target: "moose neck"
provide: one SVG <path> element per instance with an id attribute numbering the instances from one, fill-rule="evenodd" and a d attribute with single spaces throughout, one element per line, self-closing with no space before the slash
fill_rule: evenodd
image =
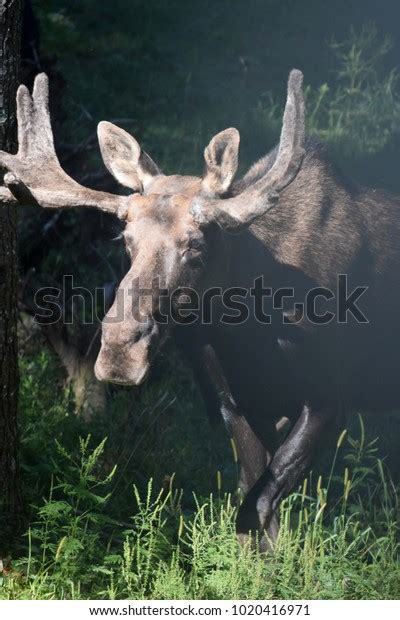
<path id="1" fill-rule="evenodd" d="M 294 181 L 281 192 L 278 202 L 246 231 L 232 240 L 235 249 L 232 253 L 233 261 L 232 269 L 235 274 L 245 272 L 250 279 L 265 272 L 272 278 L 271 268 L 275 271 L 286 267 L 302 272 L 309 278 L 320 285 L 330 285 L 337 273 L 345 273 L 349 268 L 355 255 L 361 248 L 365 223 L 363 219 L 363 211 L 358 204 L 362 189 L 344 177 L 329 160 L 321 147 L 312 141 L 308 141 L 302 167 Z M 272 152 L 255 165 L 236 187 L 239 194 L 258 179 L 273 163 L 275 151 Z"/>

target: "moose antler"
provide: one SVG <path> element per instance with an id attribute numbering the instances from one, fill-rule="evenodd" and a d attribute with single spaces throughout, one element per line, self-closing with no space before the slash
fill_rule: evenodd
<path id="1" fill-rule="evenodd" d="M 59 163 L 55 150 L 48 105 L 48 77 L 43 73 L 35 78 L 32 97 L 24 84 L 20 86 L 17 93 L 18 138 L 19 146 L 18 153 L 14 155 L 0 151 L 0 167 L 8 170 L 4 177 L 5 188 L 1 188 L 0 197 L 7 203 L 12 201 L 25 204 L 34 202 L 42 207 L 55 209 L 62 208 L 82 207 L 97 208 L 103 211 L 114 214 L 123 219 L 126 215 L 129 197 L 93 190 L 81 185 L 66 174 Z"/>
<path id="2" fill-rule="evenodd" d="M 236 196 L 221 200 L 194 200 L 192 206 L 192 212 L 196 220 L 202 225 L 214 221 L 230 232 L 235 232 L 249 225 L 255 220 L 266 213 L 276 202 L 279 197 L 279 193 L 294 180 L 301 166 L 304 157 L 305 121 L 304 99 L 302 89 L 303 74 L 294 68 L 289 75 L 287 97 L 277 157 L 271 169 L 262 177 Z"/>

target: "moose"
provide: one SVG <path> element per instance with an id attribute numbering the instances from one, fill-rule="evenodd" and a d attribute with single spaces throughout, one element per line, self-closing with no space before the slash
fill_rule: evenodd
<path id="1" fill-rule="evenodd" d="M 278 504 L 301 481 L 319 450 L 324 450 L 347 411 L 358 410 L 380 411 L 399 405 L 400 265 L 400 198 L 379 190 L 363 188 L 345 177 L 330 160 L 322 146 L 305 137 L 305 114 L 301 71 L 291 71 L 279 145 L 251 167 L 241 179 L 236 180 L 240 134 L 234 127 L 214 135 L 204 152 L 203 177 L 164 174 L 130 134 L 108 122 L 98 124 L 99 143 L 105 166 L 119 183 L 133 191 L 128 195 L 115 195 L 82 187 L 62 170 L 55 152 L 48 108 L 48 79 L 43 73 L 36 78 L 32 94 L 21 84 L 17 96 L 19 150 L 16 154 L 0 153 L 0 165 L 5 171 L 2 198 L 10 203 L 27 203 L 53 209 L 78 207 L 95 208 L 115 215 L 126 223 L 123 234 L 131 265 L 103 322 L 101 347 L 94 369 L 99 380 L 137 386 L 145 380 L 155 357 L 171 334 L 193 369 L 211 419 L 221 415 L 236 444 L 241 464 L 244 499 L 238 511 L 237 528 L 239 539 L 258 531 L 265 547 L 278 536 Z M 192 322 L 166 320 L 173 309 L 188 317 L 188 290 L 204 296 L 217 289 L 231 292 L 230 307 L 238 291 L 248 312 L 244 321 L 227 320 L 224 300 L 217 296 L 213 301 L 212 316 Z M 290 423 L 290 430 L 281 442 L 276 423 L 284 416 Z M 141 295 L 139 289 L 151 289 L 156 279 L 163 295 Z"/>

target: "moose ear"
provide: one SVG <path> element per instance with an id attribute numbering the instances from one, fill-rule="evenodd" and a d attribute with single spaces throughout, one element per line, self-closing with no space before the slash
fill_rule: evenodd
<path id="1" fill-rule="evenodd" d="M 230 188 L 238 167 L 238 157 L 240 137 L 238 130 L 234 128 L 230 128 L 221 132 L 214 136 L 204 151 L 204 155 L 206 167 L 203 179 L 203 186 L 214 194 L 221 195 L 227 192 Z"/>
<path id="2" fill-rule="evenodd" d="M 106 121 L 101 121 L 98 126 L 98 136 L 100 148 L 103 160 L 106 167 L 119 183 L 136 191 L 142 191 L 154 177 L 160 174 L 160 170 L 148 155 L 142 150 L 138 143 L 129 133 L 113 124 Z"/>

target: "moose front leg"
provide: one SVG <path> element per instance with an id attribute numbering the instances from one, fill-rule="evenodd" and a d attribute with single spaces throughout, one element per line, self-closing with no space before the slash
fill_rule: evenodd
<path id="1" fill-rule="evenodd" d="M 240 480 L 240 488 L 245 495 L 262 474 L 271 460 L 273 451 L 276 446 L 277 436 L 276 425 L 272 422 L 262 429 L 263 433 L 257 433 L 243 414 L 238 409 L 225 376 L 214 349 L 211 345 L 207 344 L 202 351 L 202 360 L 209 380 L 218 394 L 220 405 L 220 411 L 229 434 L 233 440 L 237 451 L 241 467 Z"/>
<path id="2" fill-rule="evenodd" d="M 278 529 L 270 526 L 277 521 L 277 508 L 281 499 L 289 495 L 307 471 L 318 449 L 321 437 L 326 437 L 327 433 L 333 428 L 336 417 L 333 412 L 322 412 L 316 411 L 306 404 L 300 417 L 288 437 L 276 452 L 270 464 L 246 496 L 239 510 L 237 521 L 237 531 L 240 538 L 252 531 L 253 533 L 258 532 L 262 535 L 261 542 L 261 548 L 265 550 L 276 537 Z M 267 532 L 267 537 L 263 536 L 263 532 Z"/>
<path id="3" fill-rule="evenodd" d="M 241 468 L 239 486 L 243 494 L 246 495 L 263 473 L 271 460 L 272 456 L 272 450 L 264 445 L 257 436 L 244 416 L 239 414 L 234 404 L 230 403 L 225 403 L 222 408 L 222 415 L 229 434 L 234 442 Z M 275 428 L 271 428 L 271 435 L 274 436 L 275 432 Z"/>
<path id="4" fill-rule="evenodd" d="M 200 356 L 195 356 L 200 363 L 197 368 L 197 379 L 201 378 L 199 384 L 202 389 L 203 395 L 210 397 L 210 385 L 218 395 L 220 405 L 219 408 L 229 434 L 234 442 L 240 463 L 240 477 L 239 486 L 245 497 L 257 482 L 271 461 L 273 453 L 277 444 L 278 431 L 272 421 L 263 428 L 261 433 L 256 433 L 246 418 L 238 409 L 231 393 L 225 376 L 213 347 L 208 344 L 202 348 Z M 268 537 L 275 539 L 278 533 L 279 526 L 277 517 L 273 514 L 268 522 Z M 239 541 L 244 545 L 248 539 L 248 531 L 238 535 Z"/>
<path id="5" fill-rule="evenodd" d="M 235 443 L 240 463 L 240 476 L 239 487 L 246 500 L 250 491 L 257 483 L 271 461 L 273 452 L 271 446 L 276 440 L 277 433 L 274 427 L 271 427 L 271 433 L 269 436 L 269 444 L 267 448 L 260 440 L 255 433 L 244 416 L 239 415 L 237 411 L 231 408 L 224 408 L 222 412 L 229 433 Z M 268 523 L 268 537 L 275 539 L 278 533 L 279 525 L 277 517 L 273 514 Z M 237 536 L 239 541 L 242 545 L 246 544 L 249 538 L 249 530 L 237 530 Z"/>
<path id="6" fill-rule="evenodd" d="M 208 342 L 204 340 L 197 330 L 186 327 L 175 330 L 175 339 L 178 346 L 190 363 L 193 373 L 202 395 L 210 422 L 214 427 L 218 419 L 222 418 L 229 434 L 234 441 L 240 463 L 240 488 L 245 495 L 262 474 L 270 461 L 272 450 L 275 446 L 277 433 L 274 425 L 271 426 L 270 433 L 262 433 L 267 438 L 268 448 L 265 443 L 261 441 L 244 416 L 238 411 L 225 376 L 214 349 Z"/>

